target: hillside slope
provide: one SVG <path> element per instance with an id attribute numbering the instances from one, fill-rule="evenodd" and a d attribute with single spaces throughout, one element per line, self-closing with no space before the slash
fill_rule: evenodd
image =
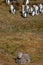
<path id="1" fill-rule="evenodd" d="M 0 2 L 0 65 L 19 65 L 15 63 L 15 59 L 17 52 L 22 51 L 24 53 L 28 53 L 29 54 L 31 59 L 31 63 L 27 63 L 24 65 L 43 65 L 43 14 L 39 14 L 38 16 L 31 17 L 33 16 L 28 15 L 28 17 L 26 18 L 22 18 L 21 15 L 20 10 L 17 11 L 15 15 L 11 14 L 9 11 L 10 6 L 6 5 L 3 1 L 3 3 L 1 2 L 2 0 Z M 38 0 L 33 1 L 34 0 L 31 0 L 31 3 L 35 3 L 33 2 L 38 3 L 37 1 L 38 1 Z M 43 2 L 43 0 L 39 0 L 40 3 L 41 2 Z M 20 1 L 21 3 L 21 0 Z"/>

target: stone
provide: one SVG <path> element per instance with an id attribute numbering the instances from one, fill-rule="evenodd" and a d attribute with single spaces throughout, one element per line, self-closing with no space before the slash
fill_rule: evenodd
<path id="1" fill-rule="evenodd" d="M 30 56 L 27 54 L 23 54 L 23 56 L 26 60 L 26 61 L 30 62 Z"/>
<path id="2" fill-rule="evenodd" d="M 23 53 L 22 52 L 18 52 L 17 57 L 20 58 L 22 57 Z"/>
<path id="3" fill-rule="evenodd" d="M 27 54 L 23 54 L 23 52 L 21 57 L 18 57 L 17 55 L 16 62 L 18 64 L 25 64 L 26 62 L 30 62 L 30 56 Z M 20 52 L 20 54 L 21 54 L 21 53 Z"/>

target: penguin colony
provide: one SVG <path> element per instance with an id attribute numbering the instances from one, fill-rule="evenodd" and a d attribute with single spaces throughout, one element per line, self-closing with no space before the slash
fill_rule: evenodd
<path id="1" fill-rule="evenodd" d="M 30 7 L 29 2 L 30 4 L 29 0 L 24 0 L 24 4 L 22 4 L 21 12 L 23 13 L 21 13 L 22 17 L 26 18 L 27 16 L 27 14 L 29 14 L 33 16 L 40 14 L 38 13 L 43 13 L 43 4 L 36 5 L 32 5 L 32 7 Z M 16 11 L 15 5 L 14 7 L 12 3 L 10 6 L 10 10 L 13 15 L 14 13 L 15 15 Z M 8 4 L 10 4 L 10 0 L 6 0 L 6 4 L 10 5 Z M 13 2 L 16 2 L 16 0 L 13 0 Z"/>

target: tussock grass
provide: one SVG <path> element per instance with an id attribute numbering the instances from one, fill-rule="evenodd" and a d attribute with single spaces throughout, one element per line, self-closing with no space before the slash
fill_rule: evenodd
<path id="1" fill-rule="evenodd" d="M 15 15 L 14 15 L 9 12 L 9 8 L 11 8 L 9 6 L 11 5 L 7 6 L 4 2 L 4 4 L 0 4 L 0 61 L 3 62 L 4 65 L 8 64 L 6 65 L 13 65 L 11 64 L 16 65 L 15 62 L 15 60 L 14 60 L 17 55 L 17 52 L 22 51 L 24 53 L 28 53 L 29 54 L 31 59 L 31 63 L 29 64 L 27 63 L 26 65 L 34 65 L 32 64 L 37 65 L 40 64 L 38 65 L 43 65 L 43 14 L 39 14 L 38 16 L 31 17 L 33 16 L 28 15 L 28 17 L 27 18 L 23 18 L 19 15 L 21 14 L 19 9 L 18 11 L 17 11 Z M 34 1 L 38 2 L 36 0 Z M 5 62 L 6 60 L 6 64 Z M 41 1 L 42 3 L 42 0 Z"/>

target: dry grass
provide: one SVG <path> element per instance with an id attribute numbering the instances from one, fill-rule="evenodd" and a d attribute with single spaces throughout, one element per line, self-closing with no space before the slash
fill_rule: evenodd
<path id="1" fill-rule="evenodd" d="M 27 63 L 24 65 L 43 65 L 43 14 L 39 14 L 38 16 L 31 17 L 33 16 L 28 15 L 28 17 L 27 18 L 23 18 L 19 15 L 21 14 L 19 9 L 15 15 L 14 15 L 9 12 L 9 6 L 7 6 L 7 5 L 3 3 L 4 4 L 0 4 L 0 64 L 3 65 L 17 65 L 15 62 L 14 58 L 15 58 L 18 51 L 22 51 L 24 53 L 28 53 L 29 54 L 31 59 L 31 63 Z M 39 1 L 43 2 L 42 0 Z M 39 0 L 35 1 L 37 2 Z"/>
<path id="2" fill-rule="evenodd" d="M 0 35 L 1 39 L 0 37 L 0 59 L 2 60 L 10 63 L 10 60 L 12 64 L 14 61 L 14 65 L 16 65 L 15 62 L 14 58 L 16 57 L 17 52 L 22 51 L 24 53 L 28 53 L 30 55 L 31 61 L 30 65 L 35 64 L 39 65 L 37 64 L 41 65 L 41 63 L 43 59 L 43 38 L 42 34 L 30 33 L 19 34 L 15 33 L 17 34 L 9 34 L 5 35 L 7 34 Z M 26 65 L 28 65 L 27 63 Z M 2 55 L 2 56 L 1 57 L 1 55 Z M 2 57 L 3 57 L 3 58 L 2 59 Z M 43 65 L 43 64 L 42 63 L 42 65 Z"/>

